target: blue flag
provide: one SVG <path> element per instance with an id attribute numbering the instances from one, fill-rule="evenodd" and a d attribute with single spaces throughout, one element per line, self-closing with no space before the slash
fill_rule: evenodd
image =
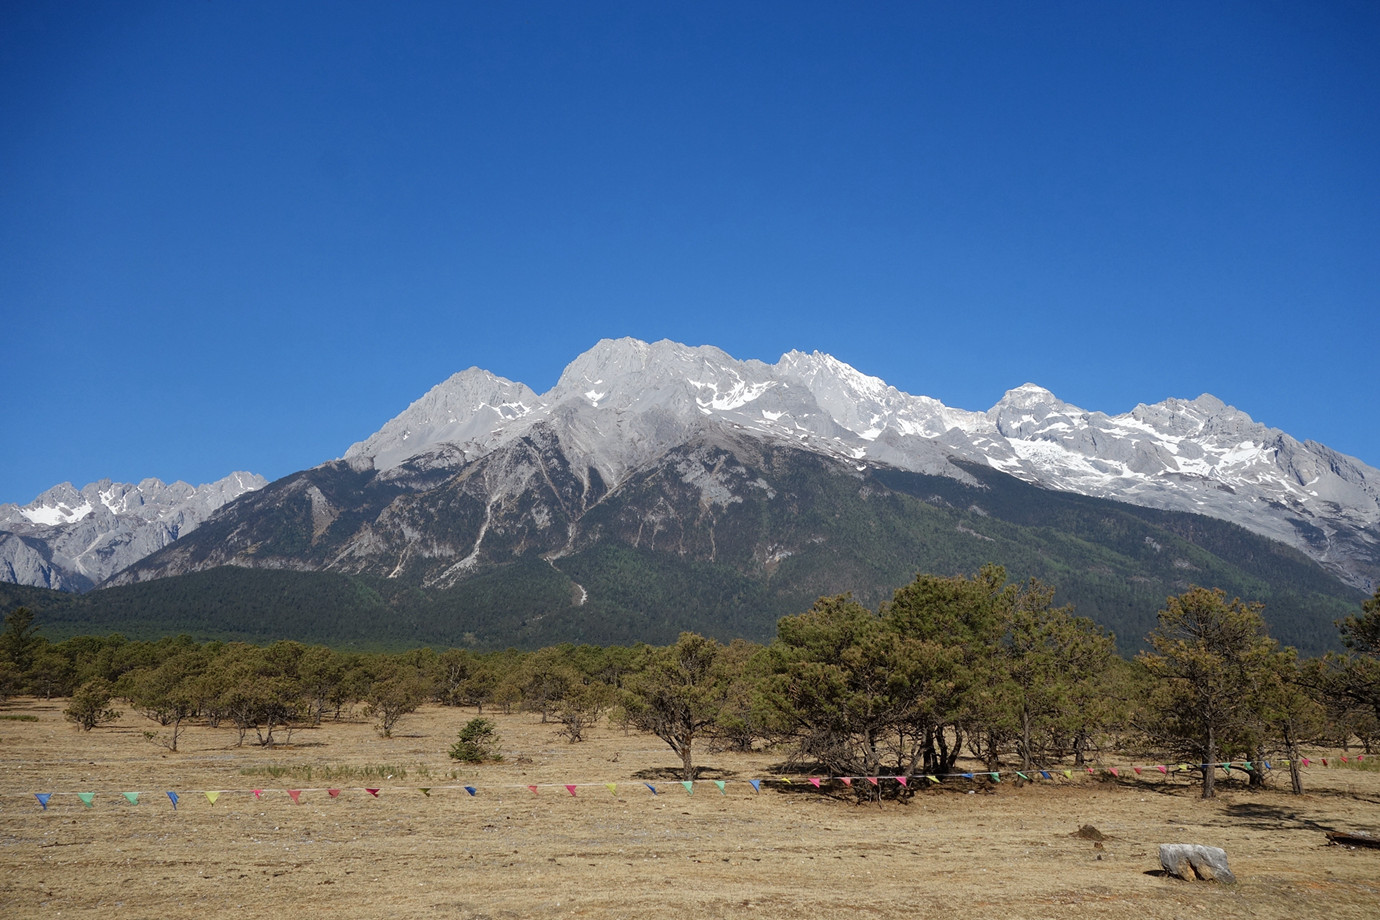
<path id="1" fill-rule="evenodd" d="M 168 790 L 167 795 L 171 801 L 172 807 L 176 810 L 179 802 L 179 798 L 176 792 Z"/>
<path id="2" fill-rule="evenodd" d="M 48 802 L 52 794 L 53 793 L 36 793 L 35 796 L 44 810 L 46 810 L 48 806 Z"/>

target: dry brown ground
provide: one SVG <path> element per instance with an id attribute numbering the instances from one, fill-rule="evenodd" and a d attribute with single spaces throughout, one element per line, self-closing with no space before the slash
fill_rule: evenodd
<path id="1" fill-rule="evenodd" d="M 143 740 L 152 723 L 134 716 L 84 734 L 61 719 L 62 703 L 20 700 L 0 714 L 36 714 L 38 722 L 0 720 L 0 917 L 281 917 L 305 908 L 322 917 L 796 917 L 813 919 L 878 917 L 1039 918 L 1380 918 L 1380 850 L 1348 850 L 1326 845 L 1325 829 L 1380 833 L 1380 771 L 1313 768 L 1306 797 L 1228 787 L 1217 801 L 1203 803 L 1184 782 L 1161 779 L 994 786 L 973 795 L 950 788 L 922 792 L 907 804 L 858 805 L 802 787 L 753 793 L 746 778 L 772 778 L 772 755 L 706 754 L 711 777 L 728 780 L 726 796 L 704 781 L 689 795 L 675 782 L 659 779 L 655 797 L 638 780 L 673 766 L 676 758 L 655 739 L 599 726 L 589 741 L 571 746 L 531 715 L 497 716 L 506 763 L 456 769 L 445 753 L 472 712 L 432 707 L 402 721 L 396 737 L 383 740 L 363 721 L 296 733 L 291 745 L 273 750 L 234 746 L 234 731 L 193 728 L 175 755 Z M 1189 884 L 1157 876 L 1157 844 L 1193 841 L 1226 848 L 1239 885 Z M 314 767 L 312 780 L 256 774 L 267 765 Z M 1085 823 L 1110 836 L 1100 848 L 1071 834 Z M 392 780 L 348 770 L 391 765 Z M 95 791 L 94 807 L 85 808 L 74 792 Z M 285 789 L 306 788 L 300 805 L 292 805 Z M 55 792 L 46 812 L 32 796 Z M 175 812 L 164 793 L 171 788 L 182 796 Z M 563 783 L 590 783 L 571 797 Z M 213 806 L 202 792 L 226 790 Z M 323 768 L 347 772 L 323 782 Z M 119 793 L 141 791 L 137 806 Z M 535 796 L 523 786 L 546 783 Z M 247 790 L 266 789 L 259 802 Z"/>

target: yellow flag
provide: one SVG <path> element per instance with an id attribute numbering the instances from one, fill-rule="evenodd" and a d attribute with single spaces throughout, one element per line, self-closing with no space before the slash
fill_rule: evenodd
<path id="1" fill-rule="evenodd" d="M 206 791 L 205 795 L 211 805 L 215 804 L 220 794 L 220 791 Z"/>
<path id="2" fill-rule="evenodd" d="M 605 784 L 611 793 L 611 794 L 616 795 L 616 783 L 610 782 Z"/>

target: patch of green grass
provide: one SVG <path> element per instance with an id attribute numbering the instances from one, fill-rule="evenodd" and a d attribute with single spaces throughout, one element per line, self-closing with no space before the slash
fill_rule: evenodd
<path id="1" fill-rule="evenodd" d="M 39 722 L 39 717 L 27 714 L 0 714 L 0 720 L 6 721 L 27 722 Z"/>
<path id="2" fill-rule="evenodd" d="M 410 776 L 420 779 L 430 779 L 435 778 L 430 768 L 424 764 L 416 764 L 411 767 L 387 764 L 369 765 L 275 764 L 271 763 L 244 767 L 239 770 L 240 775 L 251 776 L 267 776 L 277 779 L 295 779 L 304 781 L 369 780 L 404 780 Z"/>

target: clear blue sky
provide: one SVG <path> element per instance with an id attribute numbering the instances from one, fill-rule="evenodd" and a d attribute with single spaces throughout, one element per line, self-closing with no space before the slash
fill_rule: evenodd
<path id="1" fill-rule="evenodd" d="M 60 481 L 214 480 L 238 468 L 275 478 L 338 456 L 449 374 L 475 364 L 544 392 L 570 360 L 603 337 L 667 338 L 773 362 L 788 349 L 824 350 L 908 392 L 979 410 L 1028 380 L 1085 409 L 1121 413 L 1141 403 L 1210 392 L 1266 423 L 1380 466 L 1380 4 L 1372 2 L 784 3 L 55 2 L 4 0 L 0 4 L 0 431 L 0 501 L 26 502 Z"/>

